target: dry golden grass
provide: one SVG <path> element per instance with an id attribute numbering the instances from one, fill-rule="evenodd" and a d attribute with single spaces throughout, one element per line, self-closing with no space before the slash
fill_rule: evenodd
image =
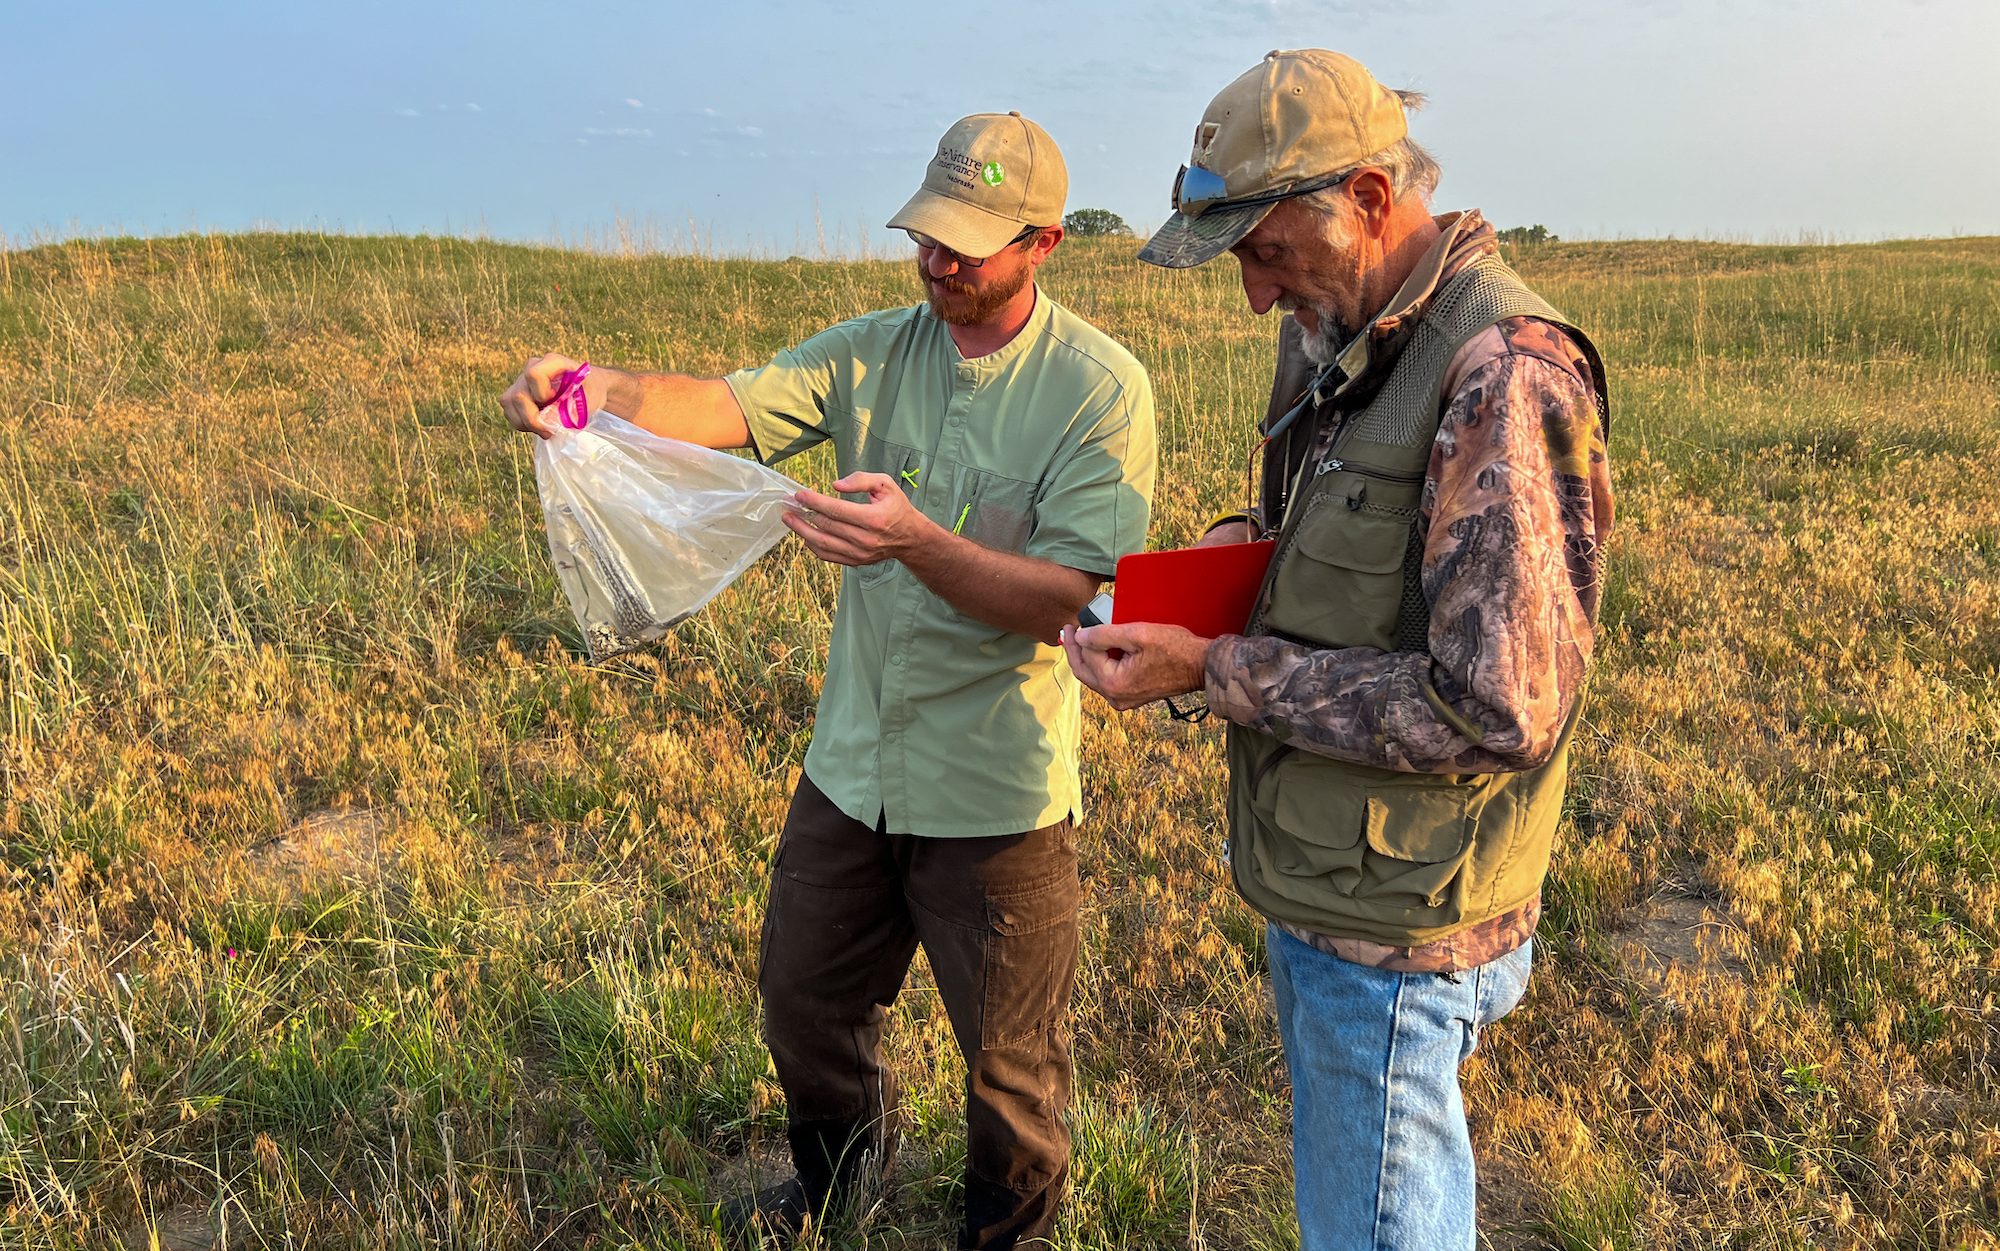
<path id="1" fill-rule="evenodd" d="M 597 669 L 584 665 L 549 568 L 527 454 L 491 401 L 532 349 L 708 373 L 753 361 L 839 317 L 912 298 L 905 265 L 592 256 L 461 242 L 249 236 L 75 243 L 8 255 L 0 279 L 0 369 L 17 401 L 0 415 L 0 1245 L 27 1247 L 708 1247 L 707 1204 L 780 1165 L 780 1110 L 755 1031 L 752 969 L 767 855 L 811 725 L 835 580 L 788 543 L 650 656 Z M 1496 1247 L 1971 1248 L 2000 1244 L 2000 474 L 2000 239 L 1843 248 L 1652 244 L 1548 245 L 1519 258 L 1530 280 L 1597 334 L 1614 374 L 1620 522 L 1601 653 L 1534 983 L 1524 1008 L 1488 1034 L 1467 1075 Z M 1089 706 L 1086 947 L 1077 1010 L 1077 1189 L 1064 1236 L 1075 1247 L 1290 1247 L 1285 1081 L 1264 985 L 1261 928 L 1218 875 L 1218 733 Z M 1154 543 L 1171 546 L 1240 493 L 1249 424 L 1266 392 L 1270 325 L 1247 316 L 1225 267 L 1176 276 L 1136 265 L 1120 247 L 1065 246 L 1049 290 L 1130 344 L 1155 374 L 1165 455 Z M 829 1244 L 948 1246 L 962 1095 L 948 1031 L 921 965 L 891 1030 L 914 1116 L 899 1189 Z"/>

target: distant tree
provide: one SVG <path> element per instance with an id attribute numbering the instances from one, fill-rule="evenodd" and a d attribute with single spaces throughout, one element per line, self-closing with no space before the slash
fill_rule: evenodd
<path id="1" fill-rule="evenodd" d="M 1539 223 L 1529 227 L 1516 226 L 1499 231 L 1496 235 L 1501 242 L 1517 245 L 1539 244 L 1558 242 L 1559 238 Z"/>
<path id="2" fill-rule="evenodd" d="M 1117 236 L 1130 236 L 1134 233 L 1124 220 L 1114 212 L 1098 208 L 1083 208 L 1068 213 L 1063 220 L 1064 229 L 1069 235 L 1077 237 Z"/>

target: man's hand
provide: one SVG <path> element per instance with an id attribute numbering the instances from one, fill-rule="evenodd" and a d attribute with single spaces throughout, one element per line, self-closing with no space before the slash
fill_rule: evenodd
<path id="1" fill-rule="evenodd" d="M 582 365 L 582 361 L 557 354 L 530 357 L 517 379 L 501 395 L 499 403 L 515 431 L 534 433 L 545 439 L 553 436 L 559 428 L 558 416 L 546 411 L 559 392 L 566 377 Z M 588 412 L 593 413 L 604 407 L 609 381 L 602 371 L 595 369 L 583 380 Z"/>
<path id="2" fill-rule="evenodd" d="M 852 502 L 803 488 L 792 497 L 797 511 L 788 511 L 781 520 L 819 559 L 845 566 L 866 566 L 897 558 L 922 543 L 935 540 L 943 530 L 913 506 L 890 476 L 866 472 L 850 475 L 832 484 L 837 492 L 867 494 L 867 503 Z"/>
<path id="3" fill-rule="evenodd" d="M 1085 627 L 1065 626 L 1060 639 L 1076 677 L 1122 712 L 1159 699 L 1203 688 L 1205 681 L 1205 657 L 1212 640 L 1197 636 L 1183 627 L 1146 623 Z"/>
<path id="4" fill-rule="evenodd" d="M 1246 521 L 1233 521 L 1216 526 L 1201 537 L 1194 546 L 1198 548 L 1253 542 L 1259 538 L 1259 532 L 1253 523 Z"/>

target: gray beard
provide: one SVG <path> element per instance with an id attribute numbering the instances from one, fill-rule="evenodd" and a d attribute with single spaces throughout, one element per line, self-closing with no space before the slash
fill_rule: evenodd
<path id="1" fill-rule="evenodd" d="M 1315 308 L 1319 325 L 1318 331 L 1303 331 L 1302 350 L 1309 361 L 1321 368 L 1333 363 L 1358 332 L 1324 309 Z"/>

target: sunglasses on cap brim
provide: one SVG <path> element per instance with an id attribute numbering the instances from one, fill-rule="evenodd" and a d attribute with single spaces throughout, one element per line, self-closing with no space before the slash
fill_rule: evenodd
<path id="1" fill-rule="evenodd" d="M 1172 195 L 1172 208 L 1186 217 L 1197 217 L 1212 209 L 1236 209 L 1274 204 L 1286 199 L 1339 185 L 1356 171 L 1352 170 L 1291 184 L 1284 188 L 1235 199 L 1229 198 L 1225 180 L 1214 172 L 1198 166 L 1182 165 L 1175 179 Z"/>

